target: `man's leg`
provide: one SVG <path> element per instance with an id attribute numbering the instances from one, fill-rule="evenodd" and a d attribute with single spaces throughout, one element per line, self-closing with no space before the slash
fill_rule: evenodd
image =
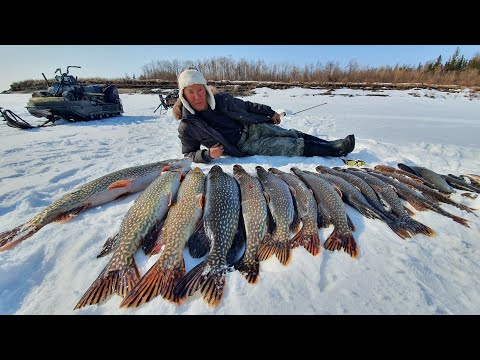
<path id="1" fill-rule="evenodd" d="M 353 151 L 355 147 L 355 139 L 354 135 L 348 135 L 346 138 L 333 141 L 326 142 L 326 143 L 308 140 L 304 140 L 305 143 L 304 148 L 304 156 L 310 157 L 313 156 L 330 156 L 337 157 L 344 156 Z"/>

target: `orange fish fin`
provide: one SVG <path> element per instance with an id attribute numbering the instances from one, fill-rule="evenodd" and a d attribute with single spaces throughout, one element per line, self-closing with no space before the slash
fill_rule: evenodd
<path id="1" fill-rule="evenodd" d="M 205 200 L 205 198 L 204 194 L 199 194 L 198 196 L 197 194 L 198 208 L 203 209 Z"/>
<path id="2" fill-rule="evenodd" d="M 128 186 L 131 182 L 130 180 L 119 180 L 114 182 L 107 187 L 108 190 L 110 190 L 114 188 L 117 188 L 124 187 Z"/>
<path id="3" fill-rule="evenodd" d="M 70 220 L 85 210 L 89 206 L 82 206 L 77 208 L 76 208 L 64 213 L 58 215 L 53 221 L 62 223 Z"/>

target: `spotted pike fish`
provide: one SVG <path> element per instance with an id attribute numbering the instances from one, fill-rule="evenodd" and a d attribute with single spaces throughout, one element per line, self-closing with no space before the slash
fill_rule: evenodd
<path id="1" fill-rule="evenodd" d="M 182 168 L 177 170 L 167 171 L 158 177 L 143 191 L 130 208 L 123 219 L 118 234 L 119 242 L 113 253 L 112 258 L 98 277 L 92 284 L 74 308 L 75 310 L 88 305 L 99 304 L 107 300 L 114 292 L 124 298 L 140 279 L 138 268 L 135 261 L 134 256 L 142 241 L 150 237 L 155 237 L 158 233 L 180 185 L 181 179 L 185 176 L 186 168 Z"/>
<path id="2" fill-rule="evenodd" d="M 297 205 L 296 208 L 302 223 L 302 227 L 294 236 L 291 241 L 291 247 L 293 248 L 302 245 L 310 253 L 315 256 L 319 254 L 320 250 L 320 242 L 318 234 L 317 219 L 317 203 L 311 189 L 296 176 L 290 173 L 286 173 L 276 168 L 270 168 L 268 171 L 278 176 L 293 189 L 293 197 Z"/>
<path id="3" fill-rule="evenodd" d="M 261 261 L 268 259 L 271 255 L 275 255 L 280 262 L 285 266 L 290 262 L 291 245 L 290 236 L 290 229 L 295 217 L 295 212 L 293 200 L 289 186 L 282 179 L 275 175 L 268 172 L 261 166 L 256 166 L 257 175 L 267 196 L 267 203 L 273 218 L 273 229 L 271 238 L 266 241 L 262 242 L 258 251 L 258 256 Z"/>
<path id="4" fill-rule="evenodd" d="M 159 295 L 172 302 L 179 304 L 183 300 L 173 295 L 173 289 L 176 284 L 185 274 L 185 266 L 183 252 L 187 241 L 194 231 L 203 214 L 203 210 L 205 186 L 205 176 L 200 168 L 196 167 L 187 174 L 181 184 L 174 203 L 169 209 L 157 247 L 165 246 L 160 256 L 156 261 L 122 301 L 120 307 L 137 307 L 152 300 Z M 158 253 L 160 249 L 153 248 L 152 254 Z"/>
<path id="5" fill-rule="evenodd" d="M 472 174 L 461 174 L 460 177 L 469 179 L 470 180 L 470 184 L 478 188 L 480 188 L 480 175 Z"/>
<path id="6" fill-rule="evenodd" d="M 192 159 L 170 159 L 144 165 L 131 167 L 120 170 L 114 172 L 91 181 L 66 194 L 54 202 L 26 223 L 17 227 L 12 230 L 0 233 L 0 251 L 4 251 L 13 247 L 33 235 L 43 227 L 53 221 L 62 222 L 69 220 L 76 216 L 88 208 L 95 207 L 143 190 L 165 170 L 191 166 Z"/>
<path id="7" fill-rule="evenodd" d="M 444 210 L 437 205 L 406 185 L 388 176 L 383 174 L 377 170 L 368 169 L 366 171 L 388 184 L 392 185 L 397 193 L 404 199 L 410 203 L 414 208 L 420 211 L 431 210 L 436 212 L 444 216 L 448 217 L 457 222 L 465 226 L 469 227 L 467 220 L 452 214 Z"/>
<path id="8" fill-rule="evenodd" d="M 392 189 L 390 185 L 379 179 L 371 174 L 361 170 L 351 168 L 342 170 L 359 177 L 366 181 L 377 193 L 382 198 L 384 202 L 388 204 L 392 210 L 399 218 L 399 222 L 402 228 L 406 229 L 410 235 L 421 233 L 430 237 L 434 235 L 435 231 L 429 227 L 411 218 L 409 214 L 414 214 L 409 210 L 407 210 L 402 203 L 396 192 Z"/>
<path id="9" fill-rule="evenodd" d="M 290 170 L 301 179 L 313 192 L 318 204 L 322 209 L 323 214 L 327 217 L 328 221 L 334 225 L 334 230 L 324 243 L 324 247 L 328 250 L 332 251 L 342 249 L 347 252 L 350 256 L 354 258 L 358 257 L 358 252 L 357 245 L 352 233 L 356 229 L 346 213 L 345 206 L 338 192 L 330 182 L 315 175 L 307 173 L 295 167 Z"/>
<path id="10" fill-rule="evenodd" d="M 203 298 L 212 308 L 219 304 L 223 295 L 227 272 L 230 268 L 227 263 L 227 255 L 232 245 L 239 223 L 241 203 L 239 186 L 232 176 L 224 172 L 220 166 L 214 165 L 208 173 L 206 183 L 206 197 L 203 221 L 203 226 L 211 244 L 209 253 L 206 259 L 195 267 L 179 280 L 173 290 L 174 297 L 182 299 L 192 295 L 200 289 Z"/>
<path id="11" fill-rule="evenodd" d="M 452 174 L 448 174 L 446 175 L 441 175 L 447 182 L 449 185 L 455 188 L 462 190 L 478 193 L 480 193 L 480 189 L 468 183 L 464 180 L 463 179 Z"/>
<path id="12" fill-rule="evenodd" d="M 241 204 L 242 214 L 245 226 L 246 236 L 246 247 L 245 252 L 241 259 L 235 263 L 234 267 L 243 274 L 249 283 L 253 284 L 258 281 L 259 271 L 259 260 L 257 254 L 259 246 L 262 241 L 268 240 L 271 236 L 268 231 L 268 207 L 262 186 L 257 178 L 247 173 L 241 165 L 233 165 L 233 175 L 239 185 L 241 194 Z"/>
<path id="13" fill-rule="evenodd" d="M 338 176 L 334 175 L 324 172 L 322 172 L 321 167 L 317 166 L 319 174 L 303 171 L 318 176 L 328 181 L 339 188 L 342 193 L 342 198 L 345 203 L 356 209 L 359 213 L 368 218 L 375 219 L 379 219 L 381 220 L 385 217 L 368 203 L 368 202 L 358 189 L 351 184 L 346 180 Z"/>
<path id="14" fill-rule="evenodd" d="M 431 184 L 438 190 L 445 193 L 450 194 L 456 192 L 441 176 L 441 175 L 427 168 L 419 166 L 406 165 L 398 162 L 397 166 L 401 169 L 412 173 L 416 175 L 420 175 L 420 177 L 425 179 Z"/>
<path id="15" fill-rule="evenodd" d="M 424 196 L 430 200 L 435 202 L 439 201 L 456 207 L 462 210 L 472 213 L 477 216 L 473 211 L 474 209 L 458 203 L 452 200 L 446 195 L 445 195 L 440 192 L 430 188 L 420 183 L 402 175 L 397 174 L 387 170 L 377 170 L 394 178 L 409 186 L 414 189 L 421 191 Z"/>
<path id="16" fill-rule="evenodd" d="M 382 220 L 390 227 L 393 232 L 403 239 L 411 237 L 410 236 L 409 232 L 405 229 L 397 216 L 392 212 L 390 208 L 387 210 L 379 199 L 378 195 L 368 183 L 361 178 L 343 171 L 338 166 L 331 169 L 322 166 L 323 170 L 343 178 L 360 190 L 360 191 L 368 202 L 382 215 L 383 215 Z M 319 166 L 315 170 L 320 171 Z"/>
<path id="17" fill-rule="evenodd" d="M 434 185 L 430 184 L 427 180 L 421 177 L 416 175 L 412 172 L 407 171 L 384 165 L 380 164 L 382 165 L 377 165 L 374 167 L 376 170 L 392 172 L 397 174 L 406 176 L 425 185 L 434 189 L 436 189 Z M 405 169 L 405 164 L 400 164 L 401 167 L 402 165 Z"/>

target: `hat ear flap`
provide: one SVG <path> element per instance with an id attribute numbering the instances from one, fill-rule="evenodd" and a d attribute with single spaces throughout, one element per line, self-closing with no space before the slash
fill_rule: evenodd
<path id="1" fill-rule="evenodd" d="M 207 95 L 207 101 L 211 109 L 214 110 L 216 105 L 215 99 L 213 94 L 212 91 L 208 85 L 204 85 L 206 89 Z"/>

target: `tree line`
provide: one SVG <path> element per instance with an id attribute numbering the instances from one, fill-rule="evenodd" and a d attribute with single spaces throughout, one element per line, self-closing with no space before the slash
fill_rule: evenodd
<path id="1" fill-rule="evenodd" d="M 208 80 L 252 81 L 293 82 L 339 82 L 343 83 L 362 82 L 407 83 L 418 83 L 467 86 L 480 86 L 480 52 L 470 59 L 466 59 L 458 47 L 448 59 L 444 61 L 441 55 L 434 59 L 418 66 L 402 65 L 374 67 L 360 66 L 354 59 L 344 68 L 340 67 L 338 63 L 330 61 L 324 64 L 318 62 L 301 66 L 284 63 L 280 64 L 268 64 L 261 60 L 235 60 L 229 57 L 215 57 L 208 59 L 192 61 L 172 60 L 157 60 L 143 66 L 138 80 L 145 80 L 158 79 L 170 81 L 176 81 L 177 75 L 186 68 L 191 67 L 195 68 L 202 72 Z"/>

